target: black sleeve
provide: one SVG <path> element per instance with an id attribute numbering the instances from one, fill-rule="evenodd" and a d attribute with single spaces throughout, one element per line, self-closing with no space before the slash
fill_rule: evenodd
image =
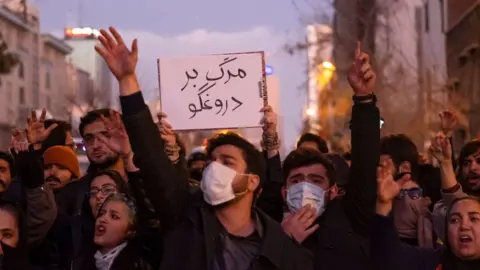
<path id="1" fill-rule="evenodd" d="M 262 187 L 262 191 L 259 196 L 257 203 L 257 207 L 268 215 L 277 222 L 281 222 L 283 219 L 283 209 L 284 203 L 281 191 L 283 186 L 282 168 L 281 165 L 280 155 L 277 155 L 269 159 L 265 153 L 265 157 L 267 161 L 267 174 L 266 181 Z"/>
<path id="2" fill-rule="evenodd" d="M 352 117 L 350 126 L 351 132 L 351 167 L 349 173 L 349 179 L 345 189 L 347 190 L 343 201 L 347 215 L 350 219 L 352 226 L 356 233 L 363 235 L 369 235 L 376 198 L 376 172 L 379 160 L 380 152 L 380 114 L 375 101 L 368 103 L 357 103 L 353 105 L 352 112 Z"/>
<path id="3" fill-rule="evenodd" d="M 32 147 L 29 147 L 29 152 L 21 152 L 16 156 L 17 162 L 17 167 L 19 171 L 21 180 L 23 185 L 30 189 L 34 189 L 39 187 L 43 185 L 44 181 L 43 162 L 42 155 L 39 151 L 35 151 Z"/>
<path id="4" fill-rule="evenodd" d="M 149 109 L 145 103 L 141 92 L 126 96 L 120 98 L 123 114 L 123 119 L 134 154 L 134 162 L 141 172 L 146 193 L 161 220 L 163 225 L 168 226 L 174 226 L 175 222 L 185 211 L 189 198 L 188 178 L 183 174 L 179 174 L 174 166 L 169 159 L 164 150 L 164 143 L 158 134 L 158 129 L 154 122 Z"/>
<path id="5" fill-rule="evenodd" d="M 422 249 L 402 243 L 395 228 L 392 218 L 378 215 L 375 215 L 372 223 L 372 232 L 370 240 L 371 246 L 371 259 L 374 265 L 374 269 L 383 270 L 387 269 L 392 270 L 418 270 L 435 269 L 440 264 L 443 251 L 444 250 Z"/>

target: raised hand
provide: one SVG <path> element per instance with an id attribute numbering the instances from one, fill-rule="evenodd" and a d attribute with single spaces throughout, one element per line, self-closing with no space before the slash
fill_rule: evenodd
<path id="1" fill-rule="evenodd" d="M 21 129 L 18 129 L 16 128 L 12 130 L 11 143 L 11 148 L 13 148 L 16 153 L 24 152 L 28 151 L 29 143 L 27 139 Z"/>
<path id="2" fill-rule="evenodd" d="M 452 112 L 447 110 L 448 111 L 444 111 L 439 114 L 441 125 L 441 129 L 442 131 L 445 135 L 450 137 L 458 121 L 458 119 L 456 115 Z"/>
<path id="3" fill-rule="evenodd" d="M 370 64 L 370 59 L 369 55 L 361 51 L 361 43 L 357 41 L 357 46 L 355 52 L 355 59 L 349 71 L 348 76 L 348 80 L 350 84 L 353 89 L 356 96 L 364 96 L 369 95 L 373 93 L 376 81 L 376 75 L 372 68 Z"/>
<path id="4" fill-rule="evenodd" d="M 290 213 L 282 222 L 282 227 L 285 233 L 290 236 L 294 238 L 298 243 L 302 243 L 306 238 L 312 234 L 319 228 L 319 224 L 312 225 L 316 220 L 316 209 L 309 204 L 308 204 L 303 207 L 296 213 Z"/>
<path id="5" fill-rule="evenodd" d="M 58 125 L 54 124 L 50 125 L 46 130 L 44 124 L 46 117 L 46 109 L 43 109 L 39 120 L 37 117 L 36 112 L 32 110 L 31 117 L 27 118 L 27 128 L 26 130 L 28 142 L 32 144 L 38 144 L 43 142 Z"/>
<path id="6" fill-rule="evenodd" d="M 403 176 L 400 180 L 395 181 L 393 175 L 393 167 L 394 169 L 393 160 L 389 159 L 378 166 L 377 173 L 377 203 L 386 204 L 391 204 L 393 200 L 399 193 L 402 187 L 405 182 L 409 181 L 410 176 L 408 174 Z"/>
<path id="7" fill-rule="evenodd" d="M 103 47 L 95 46 L 96 51 L 100 54 L 107 64 L 110 70 L 119 81 L 125 78 L 135 75 L 135 70 L 138 59 L 138 47 L 136 38 L 132 43 L 130 51 L 125 44 L 121 35 L 112 27 L 108 27 L 113 37 L 104 29 L 100 30 L 101 35 L 98 38 Z"/>
<path id="8" fill-rule="evenodd" d="M 158 117 L 158 121 L 157 126 L 159 129 L 160 135 L 162 139 L 168 145 L 174 145 L 177 143 L 175 133 L 173 132 L 171 124 L 167 122 L 167 115 L 164 113 L 160 113 L 156 116 Z"/>
<path id="9" fill-rule="evenodd" d="M 118 112 L 110 111 L 110 117 L 108 118 L 102 115 L 101 118 L 105 125 L 107 129 L 108 135 L 98 134 L 98 139 L 108 147 L 112 151 L 118 154 L 124 158 L 129 156 L 132 152 L 130 142 L 120 115 Z"/>
<path id="10" fill-rule="evenodd" d="M 264 116 L 262 120 L 261 119 L 261 123 L 263 126 L 263 131 L 268 134 L 273 135 L 277 132 L 277 123 L 278 119 L 277 115 L 273 110 L 271 106 L 268 105 L 260 111 L 264 112 Z"/>
<path id="11" fill-rule="evenodd" d="M 436 160 L 441 164 L 445 162 L 447 162 L 451 163 L 452 153 L 451 145 L 449 139 L 444 133 L 440 132 L 431 140 L 431 145 L 429 149 L 429 151 Z"/>

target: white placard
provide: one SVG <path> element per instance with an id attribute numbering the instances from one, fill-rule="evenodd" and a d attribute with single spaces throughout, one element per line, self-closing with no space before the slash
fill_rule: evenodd
<path id="1" fill-rule="evenodd" d="M 264 104 L 264 94 L 262 85 L 265 81 L 263 52 L 229 54 L 176 58 L 162 58 L 158 60 L 161 111 L 168 115 L 168 120 L 175 130 L 217 129 L 232 128 L 259 127 L 263 115 L 260 111 Z"/>

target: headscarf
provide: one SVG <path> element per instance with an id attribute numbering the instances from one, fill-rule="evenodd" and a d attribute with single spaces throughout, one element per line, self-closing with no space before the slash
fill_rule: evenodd
<path id="1" fill-rule="evenodd" d="M 455 256 L 451 250 L 450 242 L 449 244 L 448 239 L 448 229 L 446 231 L 446 238 L 445 245 L 447 249 L 444 254 L 442 260 L 442 270 L 473 270 L 480 269 L 480 259 L 466 261 L 462 260 Z M 453 207 L 457 202 L 465 200 L 471 200 L 475 201 L 480 204 L 480 199 L 473 197 L 468 196 L 455 199 L 451 205 L 449 210 L 447 213 L 445 222 L 446 222 L 445 228 L 448 228 L 450 214 Z M 480 239 L 477 239 L 478 242 Z"/>

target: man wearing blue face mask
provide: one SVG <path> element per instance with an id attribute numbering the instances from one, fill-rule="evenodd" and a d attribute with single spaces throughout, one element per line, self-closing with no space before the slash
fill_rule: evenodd
<path id="1" fill-rule="evenodd" d="M 379 110 L 376 105 L 376 98 L 373 92 L 375 85 L 375 75 L 369 63 L 369 56 L 360 50 L 358 45 L 355 55 L 355 59 L 349 74 L 349 82 L 354 91 L 352 113 L 350 126 L 351 132 L 351 166 L 349 170 L 348 180 L 345 186 L 345 196 L 339 196 L 335 169 L 328 157 L 319 152 L 306 149 L 298 149 L 289 154 L 284 161 L 282 170 L 284 182 L 283 195 L 288 209 L 282 224 L 284 231 L 303 246 L 309 249 L 314 257 L 314 268 L 319 270 L 328 269 L 346 270 L 353 269 L 372 270 L 369 252 L 369 239 L 376 198 L 376 174 L 380 153 L 380 128 L 378 124 L 380 120 Z M 264 188 L 263 193 L 271 192 Z"/>

